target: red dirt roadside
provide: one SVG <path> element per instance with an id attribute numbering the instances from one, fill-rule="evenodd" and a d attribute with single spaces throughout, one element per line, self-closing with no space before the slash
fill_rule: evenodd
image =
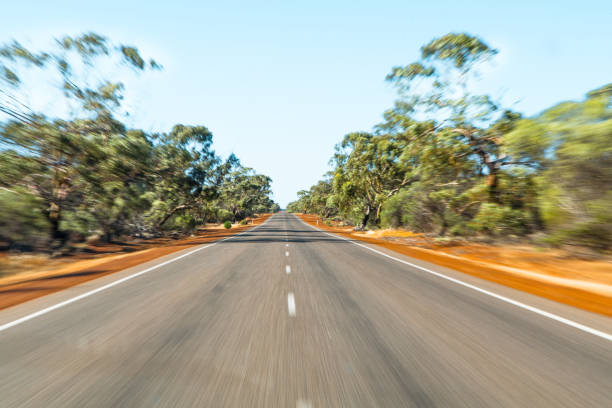
<path id="1" fill-rule="evenodd" d="M 199 231 L 195 237 L 173 240 L 158 240 L 146 241 L 136 244 L 113 245 L 109 248 L 104 248 L 101 253 L 87 259 L 83 259 L 83 255 L 63 258 L 52 267 L 41 265 L 27 272 L 7 276 L 0 278 L 0 310 L 55 292 L 125 269 L 132 267 L 175 252 L 242 232 L 264 222 L 271 214 L 265 214 L 253 220 L 253 224 L 242 226 L 236 226 L 229 230 L 218 228 L 208 228 Z"/>
<path id="2" fill-rule="evenodd" d="M 399 240 L 392 240 L 373 237 L 363 233 L 357 233 L 348 228 L 327 226 L 315 215 L 296 214 L 304 221 L 319 228 L 354 239 L 381 246 L 399 253 L 446 267 L 474 276 L 586 310 L 612 317 L 612 263 L 604 261 L 593 261 L 565 258 L 553 253 L 540 253 L 512 247 L 496 247 L 476 244 L 450 248 L 425 247 L 403 243 Z"/>

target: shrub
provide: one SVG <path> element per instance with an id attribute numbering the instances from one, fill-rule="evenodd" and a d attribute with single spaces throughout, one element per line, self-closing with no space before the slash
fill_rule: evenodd
<path id="1" fill-rule="evenodd" d="M 474 228 L 469 225 L 471 224 L 464 222 L 459 222 L 451 227 L 449 230 L 450 235 L 455 236 L 470 236 L 474 235 Z"/>
<path id="2" fill-rule="evenodd" d="M 180 215 L 173 217 L 169 226 L 173 229 L 178 229 L 182 231 L 191 231 L 195 229 L 197 225 L 197 221 L 192 215 L 188 214 L 180 214 Z"/>
<path id="3" fill-rule="evenodd" d="M 240 225 L 247 225 L 248 223 L 248 219 L 244 218 L 246 219 L 244 219 L 240 221 Z"/>
<path id="4" fill-rule="evenodd" d="M 49 228 L 49 224 L 44 214 L 45 209 L 42 201 L 34 195 L 24 189 L 17 188 L 13 190 L 4 189 L 0 190 L 0 228 L 0 241 L 6 241 L 11 246 L 33 248 L 44 245 L 48 242 Z"/>
<path id="5" fill-rule="evenodd" d="M 232 225 L 230 221 L 228 220 L 229 221 L 225 221 L 224 224 L 223 224 L 226 229 L 230 229 Z"/>
<path id="6" fill-rule="evenodd" d="M 490 203 L 484 203 L 480 208 L 475 217 L 469 225 L 473 229 L 480 232 L 485 232 L 492 235 L 514 234 L 519 235 L 525 234 L 530 230 L 531 224 L 530 216 L 525 211 L 513 209 L 509 207 L 502 206 Z"/>
<path id="7" fill-rule="evenodd" d="M 409 229 L 416 232 L 430 232 L 438 228 L 432 216 L 432 211 L 426 207 L 426 203 L 429 201 L 419 185 L 416 185 L 411 188 L 400 192 L 386 201 L 382 207 L 381 216 L 381 226 L 384 228 L 396 228 L 401 227 Z"/>
<path id="8" fill-rule="evenodd" d="M 218 209 L 217 212 L 217 220 L 220 222 L 230 221 L 233 219 L 233 215 L 230 211 L 223 209 Z"/>

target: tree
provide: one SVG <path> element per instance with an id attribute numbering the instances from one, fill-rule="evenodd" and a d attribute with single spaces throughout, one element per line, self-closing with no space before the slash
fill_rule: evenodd
<path id="1" fill-rule="evenodd" d="M 220 161 L 212 149 L 212 134 L 205 126 L 193 126 L 175 125 L 169 134 L 161 134 L 156 136 L 155 156 L 155 166 L 152 170 L 155 176 L 155 199 L 150 216 L 157 220 L 157 227 L 161 227 L 176 213 L 195 208 L 202 204 L 203 200 L 209 199 L 216 180 L 215 170 Z"/>
<path id="2" fill-rule="evenodd" d="M 45 205 L 45 213 L 50 225 L 50 238 L 62 245 L 67 239 L 62 223 L 66 210 L 71 211 L 79 202 L 86 190 L 101 188 L 95 184 L 99 170 L 122 154 L 123 150 L 107 151 L 108 147 L 124 137 L 126 128 L 113 117 L 113 110 L 120 106 L 122 83 L 103 80 L 93 84 L 86 80 L 88 70 L 102 59 L 111 59 L 117 57 L 130 67 L 140 72 L 147 67 L 136 48 L 123 45 L 113 45 L 104 37 L 91 32 L 77 37 L 65 37 L 57 41 L 54 50 L 36 53 L 28 50 L 16 42 L 0 47 L 0 70 L 4 73 L 5 97 L 0 104 L 0 111 L 9 116 L 9 121 L 1 124 L 0 131 L 2 154 L 7 161 L 6 167 L 12 168 L 0 178 L 0 185 L 15 187 L 21 186 L 39 197 Z M 35 67 L 57 74 L 61 80 L 61 89 L 68 99 L 77 103 L 76 113 L 81 118 L 49 119 L 42 115 L 30 112 L 28 108 L 16 102 L 18 98 L 14 95 L 21 88 L 20 71 Z M 152 60 L 148 66 L 158 68 L 157 64 Z"/>
<path id="3" fill-rule="evenodd" d="M 270 187 L 271 183 L 271 179 L 267 176 L 255 173 L 253 169 L 240 166 L 233 171 L 227 174 L 221 187 L 219 195 L 219 206 L 229 211 L 232 215 L 232 220 L 235 222 L 258 212 L 267 212 L 275 210 L 277 207 L 269 197 L 271 191 Z"/>
<path id="4" fill-rule="evenodd" d="M 150 134 L 138 129 L 129 129 L 119 119 L 124 84 L 91 75 L 96 68 L 114 62 L 137 72 L 160 68 L 154 60 L 146 62 L 135 47 L 112 43 L 105 37 L 92 33 L 74 37 L 65 37 L 57 41 L 53 49 L 43 52 L 32 52 L 16 42 L 0 47 L 0 115 L 0 146 L 0 204 L 13 200 L 23 202 L 26 208 L 19 209 L 11 204 L 11 214 L 0 215 L 0 240 L 14 247 L 65 247 L 68 242 L 97 234 L 109 241 L 123 235 L 139 235 L 174 230 L 189 230 L 209 220 L 215 220 L 219 209 L 233 206 L 234 218 L 279 208 L 270 198 L 270 178 L 242 167 L 237 157 L 231 154 L 224 162 L 212 150 L 212 133 L 204 126 L 175 125 L 170 132 Z M 69 112 L 50 117 L 34 112 L 20 102 L 19 93 L 27 84 L 21 82 L 22 74 L 32 69 L 52 83 L 61 83 L 59 90 L 71 107 Z M 47 230 L 46 244 L 38 232 Z"/>
<path id="5" fill-rule="evenodd" d="M 400 99 L 394 107 L 395 114 L 433 116 L 437 128 L 449 128 L 453 134 L 452 142 L 457 145 L 455 159 L 461 159 L 466 156 L 476 159 L 486 174 L 490 202 L 500 204 L 499 178 L 502 168 L 509 166 L 536 166 L 540 164 L 530 159 L 535 157 L 517 149 L 522 143 L 514 143 L 515 149 L 505 149 L 505 135 L 514 129 L 521 115 L 508 110 L 501 111 L 499 106 L 489 95 L 474 95 L 469 92 L 469 86 L 475 75 L 477 66 L 497 54 L 497 50 L 493 49 L 480 38 L 463 33 L 451 33 L 431 41 L 421 48 L 421 59 L 406 66 L 393 68 L 387 79 L 398 87 L 400 94 Z M 534 145 L 530 145 L 528 149 L 533 150 Z"/>
<path id="6" fill-rule="evenodd" d="M 412 169 L 399 160 L 402 150 L 398 141 L 387 135 L 374 135 L 362 132 L 357 132 L 346 135 L 341 143 L 336 146 L 336 152 L 333 159 L 335 166 L 333 183 L 337 196 L 337 204 L 342 207 L 348 207 L 355 205 L 361 207 L 363 217 L 360 224 L 360 228 L 365 228 L 373 211 L 375 216 L 375 223 L 378 223 L 381 208 L 384 201 L 398 192 L 402 188 L 417 180 L 417 176 L 413 173 Z"/>

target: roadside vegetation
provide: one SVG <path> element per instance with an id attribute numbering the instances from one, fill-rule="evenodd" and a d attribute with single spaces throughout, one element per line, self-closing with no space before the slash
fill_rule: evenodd
<path id="1" fill-rule="evenodd" d="M 31 51 L 15 41 L 0 47 L 0 249 L 41 250 L 52 252 L 69 250 L 72 244 L 96 237 L 104 241 L 128 237 L 151 237 L 190 231 L 207 222 L 238 222 L 257 213 L 276 212 L 279 206 L 270 199 L 270 178 L 242 165 L 234 154 L 222 159 L 212 149 L 212 133 L 204 126 L 175 125 L 167 132 L 152 133 L 128 127 L 121 119 L 127 115 L 122 106 L 124 83 L 110 78 L 100 78 L 99 71 L 109 72 L 108 67 L 117 68 L 120 78 L 162 68 L 155 60 L 146 61 L 135 47 L 112 43 L 105 37 L 92 33 L 59 39 L 51 49 L 40 52 Z M 41 82 L 54 84 L 68 113 L 61 117 L 34 111 L 23 103 L 24 96 Z"/>
<path id="2" fill-rule="evenodd" d="M 337 146 L 331 161 L 333 168 L 323 179 L 309 189 L 298 192 L 298 199 L 288 205 L 288 211 L 316 214 L 325 219 L 362 229 L 399 228 L 439 236 L 474 237 L 529 237 L 532 241 L 555 246 L 574 245 L 606 252 L 612 248 L 612 83 L 588 92 L 583 100 L 562 102 L 530 118 L 499 103 L 492 96 L 475 92 L 479 68 L 497 55 L 497 51 L 480 38 L 462 33 L 451 33 L 435 39 L 421 48 L 421 59 L 407 65 L 392 68 L 386 79 L 398 89 L 398 98 L 393 107 L 383 113 L 384 120 L 368 132 L 355 132 L 346 135 Z"/>

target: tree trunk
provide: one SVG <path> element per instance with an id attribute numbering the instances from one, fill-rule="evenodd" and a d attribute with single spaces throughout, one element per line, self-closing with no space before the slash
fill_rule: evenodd
<path id="1" fill-rule="evenodd" d="M 360 227 L 363 231 L 365 229 L 369 219 L 371 211 L 371 208 L 369 204 L 368 206 L 367 204 L 365 213 L 361 223 Z"/>
<path id="2" fill-rule="evenodd" d="M 489 197 L 489 201 L 496 204 L 501 204 L 501 201 L 499 187 L 499 168 L 497 163 L 488 163 L 487 166 L 489 173 L 487 177 L 487 182 Z"/>
<path id="3" fill-rule="evenodd" d="M 104 232 L 104 242 L 111 243 L 112 243 L 113 238 L 113 234 L 111 230 L 109 229 Z"/>
<path id="4" fill-rule="evenodd" d="M 489 197 L 489 201 L 496 204 L 501 204 L 498 182 L 498 177 L 501 164 L 499 159 L 496 160 L 492 158 L 488 152 L 483 149 L 478 139 L 474 135 L 474 129 L 456 129 L 454 130 L 468 137 L 470 146 L 472 147 L 472 152 L 478 155 L 488 170 L 487 182 Z"/>
<path id="5" fill-rule="evenodd" d="M 53 242 L 58 242 L 60 247 L 64 245 L 66 240 L 66 234 L 59 229 L 61 218 L 61 208 L 57 203 L 51 202 L 47 214 L 48 221 L 49 221 L 51 226 L 50 235 Z"/>
<path id="6" fill-rule="evenodd" d="M 534 221 L 535 227 L 537 230 L 541 231 L 545 229 L 545 225 L 540 213 L 539 208 L 536 206 L 531 210 Z"/>
<path id="7" fill-rule="evenodd" d="M 383 203 L 382 205 L 382 203 L 377 206 L 375 217 L 375 224 L 378 226 L 380 226 L 380 215 L 382 208 Z"/>

